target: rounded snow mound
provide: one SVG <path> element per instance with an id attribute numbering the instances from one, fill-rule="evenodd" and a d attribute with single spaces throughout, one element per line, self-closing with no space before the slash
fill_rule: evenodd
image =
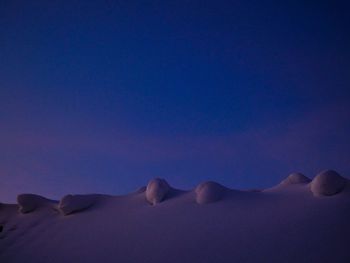
<path id="1" fill-rule="evenodd" d="M 196 196 L 196 200 L 198 204 L 205 204 L 215 202 L 221 199 L 227 191 L 228 189 L 220 184 L 215 182 L 209 181 L 201 183 L 197 186 L 195 190 Z"/>
<path id="2" fill-rule="evenodd" d="M 155 178 L 150 181 L 147 186 L 146 189 L 145 195 L 147 200 L 150 204 L 155 205 L 161 202 L 165 199 L 171 188 L 167 182 L 163 179 L 159 178 Z"/>
<path id="3" fill-rule="evenodd" d="M 307 177 L 301 173 L 292 173 L 285 179 L 281 182 L 281 184 L 286 185 L 302 184 L 306 184 L 311 182 L 311 179 Z"/>
<path id="4" fill-rule="evenodd" d="M 347 183 L 347 180 L 343 177 L 339 175 L 336 171 L 331 170 L 327 170 L 320 173 L 312 180 L 311 185 L 311 189 L 312 193 L 316 196 L 329 196 L 334 195 L 342 191 L 345 187 Z"/>
<path id="5" fill-rule="evenodd" d="M 31 194 L 21 194 L 17 196 L 17 201 L 19 208 L 19 212 L 23 213 L 27 213 L 31 212 L 40 207 L 45 205 L 55 203 L 55 201 L 53 201 L 39 195 Z"/>
<path id="6" fill-rule="evenodd" d="M 65 196 L 61 199 L 59 203 L 58 208 L 63 215 L 67 215 L 84 210 L 89 208 L 95 204 L 97 200 L 97 195 L 72 195 L 70 194 Z"/>

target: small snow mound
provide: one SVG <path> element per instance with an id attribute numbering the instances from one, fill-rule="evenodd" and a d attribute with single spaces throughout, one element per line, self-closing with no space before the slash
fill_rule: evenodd
<path id="1" fill-rule="evenodd" d="M 302 184 L 306 184 L 311 182 L 311 179 L 300 173 L 292 173 L 285 179 L 280 183 L 284 185 Z"/>
<path id="2" fill-rule="evenodd" d="M 67 215 L 84 210 L 94 205 L 97 200 L 97 199 L 96 195 L 73 195 L 69 194 L 69 195 L 64 196 L 60 201 L 58 208 L 61 212 L 63 215 Z"/>
<path id="3" fill-rule="evenodd" d="M 320 173 L 312 180 L 311 185 L 311 189 L 312 193 L 316 196 L 329 196 L 334 195 L 342 191 L 345 187 L 347 183 L 347 180 L 336 172 L 332 170 L 327 170 Z"/>
<path id="4" fill-rule="evenodd" d="M 215 182 L 209 181 L 201 183 L 197 186 L 195 190 L 196 196 L 196 200 L 198 204 L 205 204 L 215 202 L 219 200 L 223 197 L 225 193 L 228 189 L 225 187 Z"/>
<path id="5" fill-rule="evenodd" d="M 22 213 L 28 213 L 33 211 L 39 207 L 49 203 L 53 203 L 55 201 L 50 200 L 39 195 L 31 194 L 21 194 L 17 196 L 17 202 L 19 206 L 19 211 Z"/>
<path id="6" fill-rule="evenodd" d="M 170 190 L 171 189 L 169 185 L 164 179 L 156 178 L 150 181 L 147 186 L 145 194 L 147 201 L 153 205 L 155 205 L 163 201 Z"/>

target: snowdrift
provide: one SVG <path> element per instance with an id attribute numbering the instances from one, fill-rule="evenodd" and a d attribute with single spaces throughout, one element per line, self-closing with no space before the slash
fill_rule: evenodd
<path id="1" fill-rule="evenodd" d="M 57 203 L 57 202 L 38 195 L 32 194 L 21 194 L 17 196 L 18 209 L 20 213 L 28 213 L 33 211 L 41 207 L 48 206 L 52 206 Z"/>
<path id="2" fill-rule="evenodd" d="M 209 181 L 208 182 L 204 182 L 198 185 L 195 190 L 196 196 L 196 200 L 198 204 L 205 204 L 212 203 L 218 201 L 223 198 L 224 195 L 229 191 L 231 191 L 229 189 L 215 182 Z"/>
<path id="3" fill-rule="evenodd" d="M 66 195 L 58 202 L 33 194 L 18 195 L 18 204 L 0 204 L 0 262 L 9 263 L 33 262 L 38 263 L 84 262 L 89 263 L 99 262 L 158 263 L 180 263 L 284 262 L 350 262 L 350 255 L 348 248 L 350 241 L 350 197 L 349 180 L 330 170 L 319 173 L 312 181 L 301 174 L 292 174 L 276 187 L 259 191 L 241 191 L 230 189 L 215 182 L 205 182 L 200 184 L 193 190 L 183 191 L 173 188 L 163 179 L 156 178 L 137 191 L 124 196 L 88 195 Z"/>
<path id="4" fill-rule="evenodd" d="M 281 182 L 282 185 L 286 185 L 303 184 L 310 183 L 311 181 L 311 179 L 300 173 L 292 173 L 285 179 Z"/>
<path id="5" fill-rule="evenodd" d="M 327 170 L 318 174 L 314 179 L 311 184 L 311 190 L 315 196 L 327 196 L 334 195 L 340 192 L 345 188 L 348 183 L 348 180 L 341 176 L 336 172 L 332 170 Z"/>
<path id="6" fill-rule="evenodd" d="M 64 215 L 68 215 L 77 212 L 82 211 L 91 207 L 98 202 L 101 197 L 101 195 L 94 194 L 92 195 L 72 195 L 70 194 L 65 196 L 61 199 L 59 203 L 58 208 L 61 212 Z"/>
<path id="7" fill-rule="evenodd" d="M 169 185 L 164 179 L 156 178 L 149 182 L 146 188 L 146 198 L 147 200 L 150 204 L 155 205 L 158 203 L 162 202 L 170 191 L 171 189 Z"/>

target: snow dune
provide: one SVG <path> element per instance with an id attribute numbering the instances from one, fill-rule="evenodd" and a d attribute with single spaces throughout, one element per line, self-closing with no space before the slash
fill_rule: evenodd
<path id="1" fill-rule="evenodd" d="M 72 195 L 70 194 L 65 196 L 61 199 L 59 203 L 58 208 L 61 212 L 63 215 L 67 215 L 71 214 L 75 212 L 79 212 L 89 208 L 98 202 L 102 195 L 92 194 L 94 195 Z"/>
<path id="2" fill-rule="evenodd" d="M 149 182 L 146 188 L 146 193 L 145 195 L 147 200 L 150 204 L 155 205 L 160 202 L 164 200 L 171 189 L 169 185 L 164 179 L 156 178 Z"/>
<path id="3" fill-rule="evenodd" d="M 229 189 L 215 182 L 205 182 L 200 184 L 193 190 L 183 191 L 173 188 L 163 179 L 157 178 L 150 181 L 147 186 L 133 193 L 124 196 L 90 195 L 66 195 L 58 202 L 39 196 L 30 194 L 18 195 L 18 204 L 0 204 L 0 262 L 9 263 L 36 262 L 34 263 L 82 262 L 171 263 L 180 263 L 285 262 L 350 262 L 350 185 L 349 180 L 330 170 L 319 173 L 311 182 L 303 174 L 292 174 L 275 187 L 261 191 L 242 191 Z"/>
<path id="4" fill-rule="evenodd" d="M 332 170 L 327 170 L 329 171 L 324 171 L 318 174 L 314 179 L 311 184 L 311 191 L 312 191 L 314 195 L 318 196 L 323 195 L 328 196 L 336 194 L 344 189 L 348 182 L 345 178 L 341 176 L 336 172 Z"/>
<path id="5" fill-rule="evenodd" d="M 44 206 L 52 206 L 57 203 L 57 202 L 38 195 L 32 194 L 21 194 L 17 196 L 18 209 L 22 213 L 27 213 L 32 212 L 35 210 Z"/>
<path id="6" fill-rule="evenodd" d="M 311 182 L 311 179 L 310 179 L 304 175 L 300 173 L 291 173 L 286 179 L 281 182 L 282 185 L 288 185 L 299 184 L 303 184 Z"/>
<path id="7" fill-rule="evenodd" d="M 198 185 L 195 190 L 196 196 L 196 200 L 198 204 L 206 204 L 218 201 L 223 198 L 223 197 L 230 189 L 227 188 L 215 182 L 209 181 L 208 182 L 204 182 Z"/>

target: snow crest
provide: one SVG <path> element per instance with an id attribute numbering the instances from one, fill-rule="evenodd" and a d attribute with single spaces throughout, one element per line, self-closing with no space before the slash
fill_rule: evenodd
<path id="1" fill-rule="evenodd" d="M 54 201 L 53 201 L 39 195 L 33 194 L 21 194 L 17 196 L 17 201 L 19 208 L 19 212 L 24 213 L 29 213 L 40 207 L 45 205 L 46 204 L 51 204 L 56 202 Z"/>
<path id="2" fill-rule="evenodd" d="M 198 204 L 206 204 L 210 203 L 215 202 L 223 198 L 224 194 L 229 190 L 225 187 L 218 183 L 210 181 L 209 181 L 201 183 L 197 186 L 195 190 L 196 196 L 196 200 Z"/>
<path id="3" fill-rule="evenodd" d="M 84 210 L 89 208 L 95 204 L 97 200 L 97 195 L 73 195 L 69 194 L 69 195 L 64 196 L 60 201 L 58 208 L 63 215 L 67 215 Z"/>
<path id="4" fill-rule="evenodd" d="M 301 173 L 292 173 L 285 179 L 280 183 L 283 185 L 287 185 L 302 184 L 306 184 L 311 182 L 311 179 L 307 177 Z"/>
<path id="5" fill-rule="evenodd" d="M 316 196 L 329 196 L 334 195 L 342 191 L 345 187 L 347 183 L 347 180 L 343 177 L 339 175 L 336 171 L 331 170 L 327 170 L 320 173 L 315 177 L 311 183 L 311 189 L 312 193 Z"/>
<path id="6" fill-rule="evenodd" d="M 146 188 L 146 192 L 145 193 L 146 199 L 150 204 L 155 205 L 158 203 L 162 202 L 166 197 L 170 190 L 171 189 L 168 183 L 163 179 L 159 178 L 156 178 L 151 180 L 148 184 Z"/>

